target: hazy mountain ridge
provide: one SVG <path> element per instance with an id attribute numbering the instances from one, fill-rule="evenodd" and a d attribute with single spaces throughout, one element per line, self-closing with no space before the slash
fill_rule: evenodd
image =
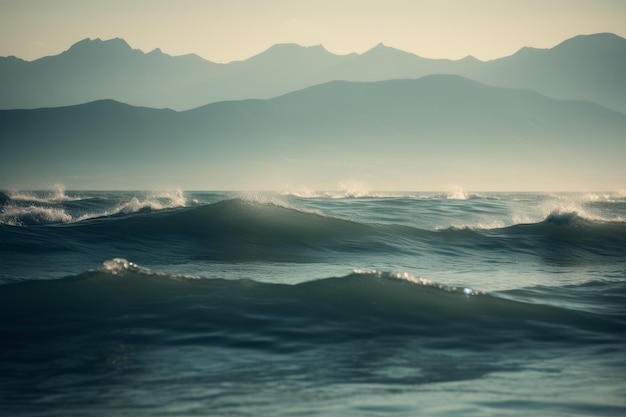
<path id="1" fill-rule="evenodd" d="M 157 50 L 147 53 L 132 48 L 122 39 L 114 39 L 106 41 L 86 39 L 75 44 L 68 50 L 61 54 L 42 58 L 31 62 L 14 60 L 6 66 L 4 59 L 0 62 L 0 100 L 3 108 L 22 108 L 53 107 L 77 104 L 108 98 L 135 105 L 147 104 L 151 107 L 173 107 L 166 102 L 177 103 L 183 96 L 186 101 L 193 98 L 192 90 L 221 65 L 212 63 L 194 55 L 172 57 Z M 15 101 L 14 105 L 5 104 Z"/>
<path id="2" fill-rule="evenodd" d="M 532 89 L 550 97 L 592 101 L 622 112 L 626 112 L 626 40 L 613 34 L 604 33 L 571 38 L 550 49 L 523 48 L 514 55 L 489 62 L 479 71 L 466 74 L 470 78 L 493 85 L 519 88 Z"/>
<path id="3" fill-rule="evenodd" d="M 505 175 L 509 166 L 529 164 L 537 169 L 536 176 L 556 159 L 571 160 L 571 171 L 561 175 L 615 176 L 621 169 L 621 156 L 626 152 L 626 115 L 586 102 L 554 100 L 529 91 L 492 87 L 452 75 L 434 75 L 415 80 L 394 80 L 368 83 L 336 81 L 287 94 L 273 99 L 218 102 L 183 112 L 136 107 L 108 100 L 61 108 L 0 111 L 0 135 L 7 140 L 0 141 L 0 178 L 18 178 L 27 182 L 41 181 L 41 174 L 80 186 L 80 178 L 98 178 L 110 188 L 128 178 L 149 178 L 160 185 L 171 181 L 209 188 L 219 178 L 223 187 L 238 189 L 250 183 L 250 171 L 255 179 L 288 172 L 291 178 L 337 178 L 337 172 L 352 162 L 350 173 L 357 175 L 360 169 L 372 176 L 372 165 L 381 170 L 410 165 L 418 172 L 433 163 L 448 165 L 451 172 L 490 163 L 504 164 L 498 175 Z M 601 160 L 606 172 L 588 172 L 588 162 Z M 206 177 L 196 178 L 198 172 L 206 173 Z"/>
<path id="4" fill-rule="evenodd" d="M 488 84 L 506 87 L 530 89 L 551 97 L 592 101 L 626 113 L 626 39 L 608 33 L 573 37 L 550 49 L 523 48 L 512 56 L 484 62 L 469 57 L 456 61 L 427 59 L 380 44 L 362 54 L 334 55 L 321 46 L 303 47 L 292 44 L 275 45 L 267 50 L 246 60 L 222 64 L 213 63 L 194 55 L 172 57 L 157 50 L 146 53 L 133 49 L 123 40 L 82 40 L 63 53 L 29 62 L 12 57 L 0 58 L 0 109 L 62 106 L 109 98 L 134 105 L 160 108 L 189 109 L 213 102 L 252 98 L 271 98 L 293 91 L 334 80 L 375 81 L 403 78 L 418 78 L 432 74 L 456 74 Z"/>

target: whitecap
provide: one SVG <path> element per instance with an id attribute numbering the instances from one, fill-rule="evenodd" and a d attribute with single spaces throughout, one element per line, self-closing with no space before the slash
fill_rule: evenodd
<path id="1" fill-rule="evenodd" d="M 39 225 L 57 223 L 69 223 L 73 221 L 72 216 L 65 212 L 65 210 L 60 208 L 36 206 L 34 205 L 24 206 L 6 205 L 0 213 L 0 223 L 15 226 Z"/>

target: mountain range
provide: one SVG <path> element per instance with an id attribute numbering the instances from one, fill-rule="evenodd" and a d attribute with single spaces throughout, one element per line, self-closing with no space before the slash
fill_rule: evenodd
<path id="1" fill-rule="evenodd" d="M 186 111 L 138 107 L 110 100 L 103 100 L 65 107 L 0 111 L 0 175 L 6 187 L 16 183 L 37 184 L 47 181 L 60 181 L 78 188 L 118 188 L 163 186 L 169 184 L 186 184 L 186 188 L 211 189 L 263 188 L 310 182 L 314 178 L 319 187 L 335 187 L 337 178 L 385 178 L 380 187 L 421 187 L 434 172 L 444 172 L 452 178 L 464 177 L 469 184 L 488 181 L 511 185 L 523 178 L 546 185 L 563 178 L 580 183 L 601 184 L 620 178 L 626 146 L 626 114 L 589 102 L 553 99 L 531 91 L 491 86 L 454 75 L 433 75 L 420 78 L 369 82 L 334 81 L 292 92 L 275 98 L 217 102 Z"/>
<path id="2" fill-rule="evenodd" d="M 157 49 L 147 53 L 132 48 L 122 39 L 80 41 L 61 54 L 28 61 L 13 57 L 0 57 L 0 109 L 53 107 L 77 104 L 104 99 L 111 99 L 137 106 L 186 110 L 214 102 L 255 98 L 267 99 L 312 86 L 338 80 L 351 81 L 380 81 L 394 79 L 414 79 L 433 74 L 449 74 L 462 76 L 489 85 L 532 90 L 553 98 L 591 101 L 614 110 L 626 113 L 626 39 L 613 34 L 602 33 L 574 37 L 550 49 L 523 48 L 511 56 L 485 62 L 469 57 L 456 61 L 427 59 L 380 44 L 363 54 L 334 55 L 321 46 L 305 47 L 292 44 L 280 44 L 246 60 L 222 64 L 210 62 L 196 55 L 170 56 Z"/>

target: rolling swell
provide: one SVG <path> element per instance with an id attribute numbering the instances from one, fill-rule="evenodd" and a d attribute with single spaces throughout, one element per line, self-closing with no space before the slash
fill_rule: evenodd
<path id="1" fill-rule="evenodd" d="M 4 285 L 0 294 L 0 329 L 10 348 L 33 340 L 58 339 L 58 331 L 81 334 L 95 332 L 94 337 L 104 337 L 119 328 L 134 329 L 133 337 L 138 343 L 187 344 L 209 343 L 228 346 L 281 350 L 312 348 L 320 343 L 341 343 L 364 339 L 372 341 L 401 337 L 422 338 L 426 346 L 442 346 L 484 350 L 533 341 L 559 344 L 610 343 L 622 341 L 626 333 L 624 318 L 508 299 L 463 288 L 446 287 L 408 275 L 371 271 L 357 271 L 348 276 L 311 281 L 295 285 L 261 283 L 250 280 L 198 279 L 149 271 L 121 258 L 105 262 L 100 269 L 58 280 L 34 281 Z"/>
<path id="2" fill-rule="evenodd" d="M 537 256 L 550 263 L 567 264 L 585 262 L 601 262 L 609 258 L 614 261 L 626 259 L 626 222 L 590 219 L 582 216 L 575 212 L 552 211 L 543 221 L 537 223 L 519 224 L 501 228 L 481 229 L 453 227 L 428 234 L 428 238 L 443 245 L 447 245 L 452 253 L 455 249 L 461 252 L 481 251 L 484 253 L 514 256 L 526 255 Z"/>
<path id="3" fill-rule="evenodd" d="M 586 218 L 575 212 L 564 212 L 554 211 L 547 216 L 541 223 L 515 225 L 500 231 L 493 231 L 486 234 L 495 238 L 498 244 L 523 252 L 530 252 L 555 262 L 581 261 L 582 262 L 610 258 L 615 259 L 626 258 L 626 222 L 597 220 Z"/>
<path id="4" fill-rule="evenodd" d="M 94 219 L 56 227 L 52 230 L 38 229 L 41 234 L 53 233 L 83 242 L 96 240 L 110 244 L 128 246 L 135 250 L 158 250 L 168 254 L 179 253 L 202 259 L 228 261 L 244 260 L 289 261 L 295 262 L 312 260 L 313 252 L 318 256 L 324 253 L 349 251 L 368 252 L 385 250 L 385 244 L 380 242 L 372 247 L 366 238 L 374 235 L 374 228 L 367 225 L 275 205 L 251 202 L 240 199 L 233 199 L 199 206 Z"/>
<path id="5" fill-rule="evenodd" d="M 232 401 L 231 389 L 247 395 L 260 389 L 264 398 L 268 386 L 283 385 L 285 395 L 304 390 L 306 398 L 319 386 L 335 390 L 344 385 L 358 385 L 358 390 L 383 384 L 386 396 L 392 389 L 443 382 L 477 380 L 495 372 L 515 373 L 533 367 L 533 361 L 562 354 L 621 358 L 626 331 L 624 314 L 593 312 L 563 308 L 531 301 L 521 301 L 461 288 L 451 288 L 403 274 L 374 271 L 357 271 L 347 276 L 322 279 L 295 285 L 264 283 L 251 280 L 204 279 L 152 271 L 119 258 L 105 262 L 101 268 L 56 280 L 29 281 L 4 285 L 0 291 L 0 383 L 8 405 L 29 406 L 34 415 L 52 415 L 60 406 L 84 410 L 87 395 L 90 407 L 99 404 L 116 415 L 121 399 L 126 401 L 138 391 L 156 389 L 158 405 L 149 410 L 161 409 L 174 401 L 192 401 L 195 407 L 197 398 L 186 394 L 200 389 L 207 409 Z M 220 415 L 231 415 L 229 407 Z"/>
<path id="6" fill-rule="evenodd" d="M 36 215 L 32 219 L 11 217 L 6 209 L 3 218 L 16 223 L 0 225 L 0 415 L 191 415 L 348 415 L 381 414 L 422 415 L 474 415 L 527 414 L 530 409 L 554 414 L 623 415 L 624 346 L 626 342 L 626 265 L 623 198 L 524 194 L 477 197 L 454 196 L 341 199 L 292 197 L 266 193 L 242 195 L 230 192 L 54 192 L 6 192 L 4 204 Z M 35 208 L 51 208 L 67 215 L 69 221 L 46 222 L 46 212 L 37 215 Z M 406 271 L 438 282 L 385 271 Z M 485 294 L 465 287 L 469 285 L 489 291 Z M 299 406 L 285 408 L 285 398 Z"/>
<path id="7" fill-rule="evenodd" d="M 209 204 L 153 210 L 140 201 L 128 214 L 118 211 L 113 215 L 54 225 L 20 228 L 1 225 L 4 237 L 0 249 L 30 253 L 57 251 L 98 254 L 97 262 L 120 255 L 152 262 L 150 256 L 165 259 L 191 259 L 212 261 L 313 262 L 330 257 L 335 258 L 347 254 L 383 256 L 388 255 L 407 255 L 414 258 L 431 253 L 454 257 L 471 256 L 537 257 L 549 263 L 568 264 L 586 262 L 602 262 L 607 259 L 626 260 L 626 223 L 586 218 L 575 212 L 551 212 L 542 222 L 487 229 L 453 227 L 441 230 L 428 230 L 406 225 L 358 222 L 275 204 L 257 202 L 236 198 Z M 79 204 L 90 204 L 88 199 Z"/>

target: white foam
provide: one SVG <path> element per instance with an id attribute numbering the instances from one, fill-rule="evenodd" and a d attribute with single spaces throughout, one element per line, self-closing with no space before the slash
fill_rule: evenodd
<path id="1" fill-rule="evenodd" d="M 338 182 L 338 190 L 328 191 L 315 191 L 305 187 L 288 190 L 281 194 L 285 196 L 291 196 L 304 199 L 375 199 L 396 198 L 412 198 L 413 196 L 407 193 L 389 192 L 372 192 L 366 184 L 354 181 Z"/>
<path id="2" fill-rule="evenodd" d="M 344 198 L 369 198 L 376 199 L 393 198 L 406 197 L 405 195 L 389 192 L 372 192 L 367 184 L 364 183 L 351 181 L 352 182 L 340 182 L 339 184 L 340 192 L 330 192 L 326 193 L 327 197 L 339 199 Z"/>
<path id="3" fill-rule="evenodd" d="M 598 221 L 603 222 L 612 220 L 595 213 L 591 212 L 584 207 L 580 202 L 572 199 L 556 199 L 546 202 L 540 207 L 542 218 L 542 220 L 552 217 L 560 217 L 572 215 L 572 214 L 587 220 Z"/>
<path id="4" fill-rule="evenodd" d="M 368 188 L 365 184 L 358 182 L 340 182 L 339 185 L 341 191 L 340 195 L 344 198 L 361 198 L 370 197 L 371 195 Z"/>
<path id="5" fill-rule="evenodd" d="M 583 199 L 590 202 L 596 202 L 617 203 L 621 203 L 625 201 L 626 197 L 626 191 L 622 190 L 616 192 L 600 193 L 588 193 L 583 196 Z"/>
<path id="6" fill-rule="evenodd" d="M 130 214 L 139 212 L 145 210 L 157 211 L 174 208 L 185 207 L 188 202 L 182 190 L 175 190 L 149 194 L 144 197 L 133 197 L 128 201 L 121 203 L 113 209 L 100 213 L 90 213 L 79 217 L 74 221 L 81 221 L 101 217 L 105 217 L 118 214 Z"/>
<path id="7" fill-rule="evenodd" d="M 429 279 L 420 277 L 416 277 L 407 272 L 388 272 L 372 269 L 356 269 L 352 271 L 357 274 L 366 275 L 372 275 L 379 278 L 390 278 L 409 282 L 414 284 L 432 287 L 448 292 L 459 293 L 469 297 L 471 295 L 485 294 L 467 287 L 459 288 L 452 286 L 448 286 L 441 284 L 439 284 Z"/>
<path id="8" fill-rule="evenodd" d="M 313 199 L 317 198 L 322 199 L 348 199 L 371 198 L 391 198 L 406 197 L 406 195 L 396 193 L 384 192 L 371 192 L 366 184 L 355 181 L 347 181 L 345 182 L 339 182 L 338 185 L 339 190 L 331 191 L 314 191 L 306 188 L 302 188 L 288 191 L 283 193 L 283 195 L 292 196 L 305 199 L 309 198 Z"/>
<path id="9" fill-rule="evenodd" d="M 70 201 L 77 201 L 82 199 L 82 197 L 78 196 L 71 197 L 66 195 L 64 186 L 56 185 L 50 190 L 46 190 L 39 192 L 29 192 L 14 190 L 8 192 L 8 196 L 15 201 L 23 201 L 41 203 L 48 203 Z"/>
<path id="10" fill-rule="evenodd" d="M 446 198 L 450 200 L 466 200 L 469 198 L 467 193 L 460 187 L 456 186 L 454 187 L 450 187 L 450 191 L 448 193 Z"/>
<path id="11" fill-rule="evenodd" d="M 101 271 L 117 276 L 123 275 L 129 272 L 141 275 L 163 277 L 176 280 L 185 279 L 200 279 L 201 277 L 193 275 L 169 274 L 164 272 L 156 271 L 140 266 L 123 258 L 113 258 L 113 259 L 105 261 L 99 269 Z"/>
<path id="12" fill-rule="evenodd" d="M 0 223 L 15 226 L 57 223 L 68 223 L 73 221 L 72 216 L 66 213 L 63 209 L 59 208 L 45 207 L 32 205 L 26 206 L 22 206 L 6 205 L 0 214 Z"/>
<path id="13" fill-rule="evenodd" d="M 300 189 L 296 189 L 283 192 L 282 195 L 287 196 L 291 196 L 304 199 L 317 198 L 323 197 L 323 193 L 322 193 L 305 188 L 298 188 Z"/>
<path id="14" fill-rule="evenodd" d="M 313 214 L 326 217 L 323 213 L 318 210 L 294 206 L 284 199 L 285 194 L 279 194 L 272 192 L 243 192 L 238 194 L 238 198 L 244 201 L 256 204 L 269 205 L 289 209 L 308 214 Z"/>
<path id="15" fill-rule="evenodd" d="M 114 259 L 103 262 L 101 269 L 102 271 L 110 273 L 114 275 L 118 275 L 123 273 L 127 271 L 139 272 L 143 269 L 137 265 L 123 258 L 114 258 Z"/>
<path id="16" fill-rule="evenodd" d="M 456 230 L 474 230 L 474 231 L 498 229 L 506 227 L 507 225 L 504 221 L 500 220 L 493 220 L 489 222 L 479 222 L 471 224 L 454 224 L 450 226 L 436 226 L 433 230 L 439 231 L 451 229 Z"/>
<path id="17" fill-rule="evenodd" d="M 583 197 L 587 200 L 591 202 L 598 202 L 602 201 L 609 202 L 613 202 L 614 200 L 612 195 L 604 193 L 600 194 L 596 193 L 588 193 Z"/>
<path id="18" fill-rule="evenodd" d="M 614 212 L 609 212 L 600 205 L 593 203 L 606 202 L 610 203 L 619 202 L 615 194 L 593 193 L 579 194 L 559 194 L 551 195 L 550 198 L 534 206 L 524 208 L 518 207 L 516 211 L 511 214 L 511 218 L 514 224 L 530 224 L 539 223 L 548 219 L 555 219 L 576 216 L 583 219 L 596 222 L 622 222 L 626 221 L 625 216 L 618 215 Z"/>
<path id="19" fill-rule="evenodd" d="M 282 195 L 272 192 L 241 192 L 236 196 L 240 199 L 247 202 L 258 204 L 273 205 L 281 207 L 291 208 L 288 202 L 284 198 L 284 194 Z"/>
<path id="20" fill-rule="evenodd" d="M 372 269 L 355 269 L 353 272 L 357 274 L 366 275 L 372 275 L 381 278 L 392 278 L 411 282 L 417 284 L 430 286 L 434 283 L 429 279 L 418 277 L 420 278 L 415 277 L 407 272 L 388 272 Z"/>
<path id="21" fill-rule="evenodd" d="M 36 203 L 45 205 L 19 205 L 7 204 L 0 213 L 0 223 L 17 226 L 58 223 L 70 223 L 119 214 L 131 214 L 146 210 L 156 211 L 187 206 L 187 200 L 182 190 L 178 190 L 152 193 L 142 197 L 133 197 L 129 200 L 118 205 L 114 208 L 101 212 L 88 213 L 74 218 L 62 208 L 49 206 L 54 203 L 65 201 L 74 201 L 82 199 L 81 197 L 67 197 L 61 187 L 53 194 L 40 195 L 20 192 L 12 192 L 8 195 L 15 201 Z"/>

